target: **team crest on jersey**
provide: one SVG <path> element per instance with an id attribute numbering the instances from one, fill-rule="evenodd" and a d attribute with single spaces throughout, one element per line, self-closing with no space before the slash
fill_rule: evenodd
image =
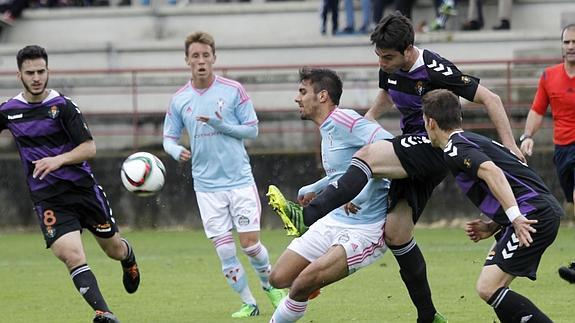
<path id="1" fill-rule="evenodd" d="M 415 86 L 415 90 L 418 94 L 419 95 L 421 96 L 424 90 L 425 90 L 424 85 L 425 84 L 421 81 L 418 81 Z"/>
<path id="2" fill-rule="evenodd" d="M 53 119 L 55 119 L 59 114 L 59 110 L 58 106 L 51 106 L 49 111 L 48 112 L 49 116 Z"/>
<path id="3" fill-rule="evenodd" d="M 249 218 L 245 216 L 244 217 L 243 215 L 238 218 L 238 224 L 241 226 L 245 226 L 249 224 L 250 222 Z"/>
<path id="4" fill-rule="evenodd" d="M 218 110 L 221 113 L 225 105 L 225 101 L 221 98 L 219 98 L 217 102 Z"/>
<path id="5" fill-rule="evenodd" d="M 462 74 L 461 79 L 464 84 L 469 84 L 471 82 L 471 78 L 469 76 L 463 75 Z"/>
<path id="6" fill-rule="evenodd" d="M 471 168 L 471 159 L 469 158 L 465 158 L 463 162 L 464 164 L 467 168 Z"/>

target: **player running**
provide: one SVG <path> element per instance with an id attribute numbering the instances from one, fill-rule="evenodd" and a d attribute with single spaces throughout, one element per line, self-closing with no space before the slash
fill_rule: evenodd
<path id="1" fill-rule="evenodd" d="M 123 283 L 127 293 L 134 293 L 139 287 L 140 275 L 133 250 L 127 240 L 121 237 L 104 191 L 97 183 L 87 161 L 96 155 L 96 147 L 91 134 L 80 110 L 70 99 L 47 87 L 49 77 L 48 56 L 44 48 L 33 45 L 24 47 L 17 53 L 18 76 L 24 88 L 22 93 L 0 105 L 0 131 L 7 128 L 13 134 L 23 165 L 33 203 L 47 247 L 66 265 L 73 283 L 84 299 L 96 313 L 93 322 L 112 323 L 119 322 L 108 306 L 98 286 L 97 280 L 87 263 L 81 237 L 84 228 L 91 232 L 108 257 L 121 262 L 123 273 Z"/>
<path id="2" fill-rule="evenodd" d="M 423 101 L 424 123 L 433 147 L 443 148 L 445 161 L 463 192 L 490 220 L 475 220 L 467 223 L 466 232 L 470 239 L 476 242 L 489 237 L 496 233 L 495 238 L 496 242 L 490 251 L 476 285 L 479 296 L 493 308 L 497 316 L 503 323 L 552 322 L 537 306 L 524 296 L 509 289 L 510 283 L 517 277 L 526 277 L 532 280 L 536 280 L 536 272 L 543 253 L 553 242 L 557 235 L 563 210 L 558 202 L 538 175 L 508 149 L 499 143 L 477 134 L 465 131 L 461 128 L 462 116 L 458 97 L 446 90 L 435 90 L 425 95 Z"/>

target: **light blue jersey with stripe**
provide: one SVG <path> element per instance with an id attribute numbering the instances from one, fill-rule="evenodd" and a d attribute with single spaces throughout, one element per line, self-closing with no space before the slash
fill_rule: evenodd
<path id="1" fill-rule="evenodd" d="M 207 89 L 195 89 L 190 81 L 173 96 L 165 118 L 163 148 L 169 155 L 178 160 L 183 147 L 178 142 L 185 127 L 190 141 L 192 175 L 194 180 L 194 190 L 201 192 L 211 192 L 228 190 L 254 184 L 249 158 L 244 145 L 244 139 L 252 139 L 257 137 L 258 131 L 258 120 L 251 100 L 240 83 L 217 75 L 214 81 Z M 206 116 L 210 118 L 208 124 L 195 119 L 199 116 Z M 218 119 L 216 111 L 223 117 Z"/>
<path id="2" fill-rule="evenodd" d="M 298 194 L 301 196 L 310 192 L 320 193 L 329 183 L 335 183 L 347 170 L 356 151 L 365 145 L 377 141 L 394 137 L 379 125 L 369 121 L 353 110 L 336 108 L 328 117 L 319 128 L 322 138 L 321 145 L 322 161 L 326 176 L 315 183 L 301 188 Z M 340 207 L 327 214 L 342 222 L 352 224 L 367 224 L 385 220 L 387 213 L 387 196 L 389 188 L 389 180 L 371 178 L 360 194 L 351 201 L 361 208 L 356 214 L 346 214 L 343 207 Z"/>

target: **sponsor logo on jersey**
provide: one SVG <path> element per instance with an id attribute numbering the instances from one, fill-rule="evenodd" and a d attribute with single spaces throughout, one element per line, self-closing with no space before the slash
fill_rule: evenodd
<path id="1" fill-rule="evenodd" d="M 20 114 L 10 115 L 7 116 L 8 120 L 12 120 L 19 119 L 23 117 L 23 115 L 21 112 Z"/>
<path id="2" fill-rule="evenodd" d="M 471 82 L 471 78 L 470 77 L 466 75 L 462 75 L 461 78 L 462 82 L 465 84 L 469 84 Z"/>
<path id="3" fill-rule="evenodd" d="M 56 106 L 51 106 L 49 111 L 48 112 L 48 116 L 49 114 L 50 118 L 55 119 L 59 114 L 59 108 Z"/>
<path id="4" fill-rule="evenodd" d="M 471 168 L 471 159 L 469 158 L 465 158 L 463 162 L 464 164 L 467 168 Z"/>
<path id="5" fill-rule="evenodd" d="M 99 224 L 95 226 L 95 230 L 98 232 L 110 232 L 111 230 L 111 225 L 108 223 L 104 223 L 106 224 Z"/>
<path id="6" fill-rule="evenodd" d="M 393 85 L 397 85 L 397 80 L 388 79 L 388 83 Z"/>

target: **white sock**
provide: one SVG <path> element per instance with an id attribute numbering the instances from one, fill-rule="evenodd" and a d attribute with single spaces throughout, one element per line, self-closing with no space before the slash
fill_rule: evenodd
<path id="1" fill-rule="evenodd" d="M 271 288 L 269 281 L 269 277 L 271 270 L 271 265 L 270 265 L 268 252 L 265 246 L 259 241 L 255 244 L 247 248 L 241 250 L 248 256 L 250 263 L 256 272 L 260 280 L 261 286 L 265 289 Z"/>
<path id="2" fill-rule="evenodd" d="M 293 300 L 287 295 L 280 303 L 273 314 L 270 323 L 288 323 L 295 322 L 304 316 L 305 312 L 307 308 L 308 301 L 300 302 Z"/>

